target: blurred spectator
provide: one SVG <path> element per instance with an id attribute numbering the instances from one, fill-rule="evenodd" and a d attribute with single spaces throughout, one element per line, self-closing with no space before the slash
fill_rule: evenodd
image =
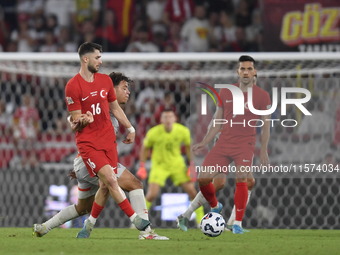
<path id="1" fill-rule="evenodd" d="M 78 31 L 80 31 L 82 22 L 87 19 L 91 19 L 96 24 L 98 20 L 100 8 L 100 0 L 73 0 L 74 4 L 72 10 L 71 8 L 73 27 Z"/>
<path id="2" fill-rule="evenodd" d="M 165 34 L 164 34 L 160 32 L 156 32 L 158 33 L 154 34 L 154 39 L 153 41 L 158 48 L 160 52 L 163 52 L 165 47 Z"/>
<path id="3" fill-rule="evenodd" d="M 209 22 L 210 30 L 213 31 L 214 31 L 214 29 L 218 26 L 219 22 L 219 16 L 218 12 L 210 12 L 209 15 Z"/>
<path id="4" fill-rule="evenodd" d="M 54 35 L 52 31 L 46 31 L 45 38 L 45 43 L 40 47 L 39 51 L 42 52 L 56 52 L 57 50 L 57 46 L 54 41 L 55 41 Z"/>
<path id="5" fill-rule="evenodd" d="M 10 31 L 17 27 L 17 16 L 18 14 L 16 6 L 16 1 L 9 1 L 4 0 L 0 1 L 1 10 L 0 12 L 4 14 L 4 16 L 3 20 L 4 20 L 6 26 Z"/>
<path id="6" fill-rule="evenodd" d="M 238 7 L 236 11 L 235 20 L 235 22 L 236 26 L 241 27 L 246 27 L 252 24 L 250 23 L 252 22 L 250 9 L 246 0 L 241 0 L 238 5 Z"/>
<path id="7" fill-rule="evenodd" d="M 166 34 L 166 28 L 163 22 L 163 15 L 166 2 L 165 0 L 153 0 L 148 2 L 146 7 L 146 11 L 148 18 L 148 22 L 151 28 L 151 30 L 153 34 L 160 33 Z"/>
<path id="8" fill-rule="evenodd" d="M 155 81 L 146 81 L 145 84 L 145 88 L 139 93 L 137 98 L 135 104 L 137 111 L 140 111 L 149 100 L 153 101 L 157 101 L 157 102 L 161 101 L 164 97 L 164 90 L 159 88 L 154 85 Z"/>
<path id="9" fill-rule="evenodd" d="M 20 13 L 18 16 L 18 20 L 19 26 L 18 30 L 15 30 L 11 33 L 10 40 L 16 42 L 18 46 L 18 52 L 31 52 L 35 50 L 36 44 L 36 37 L 37 35 L 35 30 L 33 29 L 29 29 L 28 25 L 29 15 L 26 13 Z"/>
<path id="10" fill-rule="evenodd" d="M 253 51 L 262 52 L 264 51 L 263 40 L 263 30 L 260 30 L 257 34 L 255 39 L 254 46 L 255 50 Z"/>
<path id="11" fill-rule="evenodd" d="M 195 17 L 192 18 L 185 23 L 182 29 L 181 34 L 181 38 L 187 41 L 190 46 L 194 51 L 199 52 L 204 52 L 208 51 L 209 47 L 209 25 L 208 21 L 205 16 L 206 16 L 205 10 L 203 6 L 196 6 L 195 9 Z"/>
<path id="12" fill-rule="evenodd" d="M 53 31 L 55 37 L 59 36 L 60 32 L 60 29 L 58 23 L 58 19 L 56 15 L 52 14 L 51 14 L 47 16 L 46 29 L 49 30 Z"/>
<path id="13" fill-rule="evenodd" d="M 246 39 L 244 28 L 240 27 L 237 27 L 235 31 L 236 39 L 236 41 L 235 42 L 231 42 L 228 46 L 224 48 L 224 51 L 229 52 L 251 52 L 256 51 L 256 45 L 252 44 L 247 42 Z"/>
<path id="14" fill-rule="evenodd" d="M 163 20 L 165 24 L 170 25 L 171 22 L 177 22 L 181 24 L 181 25 L 193 16 L 194 8 L 194 4 L 193 0 L 167 0 L 166 6 L 165 9 L 163 16 Z"/>
<path id="15" fill-rule="evenodd" d="M 74 11 L 74 1 L 68 0 L 46 0 L 44 10 L 45 15 L 49 15 L 52 14 L 56 15 L 58 22 L 59 26 L 65 26 L 69 27 L 71 24 L 71 13 L 73 9 Z"/>
<path id="16" fill-rule="evenodd" d="M 160 123 L 160 119 L 162 112 L 166 109 L 170 109 L 174 111 L 175 114 L 176 112 L 176 106 L 174 101 L 173 94 L 172 92 L 167 92 L 166 94 L 165 92 L 164 100 L 157 104 L 154 112 L 154 116 L 155 118 L 156 124 L 159 124 Z"/>
<path id="17" fill-rule="evenodd" d="M 133 22 L 135 15 L 135 1 L 133 0 L 107 0 L 106 8 L 108 9 L 112 9 L 116 15 L 117 27 L 118 33 L 120 33 L 124 38 L 128 38 L 131 34 L 133 26 Z"/>
<path id="18" fill-rule="evenodd" d="M 5 14 L 3 9 L 0 5 L 0 51 L 4 51 L 5 48 L 6 50 L 6 43 L 9 37 L 9 30 L 8 32 L 7 26 L 4 19 L 5 18 Z"/>
<path id="19" fill-rule="evenodd" d="M 5 102 L 4 102 L 0 100 L 0 136 L 3 137 L 7 135 L 9 135 L 11 127 L 12 127 L 12 117 L 10 113 L 6 111 L 6 106 Z"/>
<path id="20" fill-rule="evenodd" d="M 228 47 L 230 43 L 235 42 L 236 40 L 236 27 L 234 26 L 232 17 L 225 12 L 226 11 L 221 11 L 220 14 L 220 22 L 222 26 L 218 27 L 216 27 L 213 34 L 214 40 L 217 44 L 219 44 L 222 51 Z"/>
<path id="21" fill-rule="evenodd" d="M 67 27 L 63 27 L 62 29 L 61 27 L 60 35 L 58 38 L 59 47 L 58 47 L 57 51 L 73 52 L 77 52 L 77 47 L 76 43 L 70 40 L 70 35 L 69 30 Z M 60 46 L 64 47 L 63 48 L 63 50 L 61 50 Z"/>
<path id="22" fill-rule="evenodd" d="M 193 49 L 186 41 L 181 39 L 180 34 L 180 27 L 179 23 L 174 22 L 172 23 L 171 23 L 169 31 L 170 33 L 170 37 L 168 42 L 166 43 L 173 46 L 175 52 L 189 52 L 193 51 Z"/>
<path id="23" fill-rule="evenodd" d="M 13 128 L 15 143 L 17 147 L 23 146 L 27 149 L 33 148 L 33 144 L 38 135 L 40 118 L 39 117 L 38 110 L 33 105 L 33 100 L 29 94 L 25 94 L 23 97 L 23 105 L 17 108 L 17 109 L 14 113 L 13 124 Z"/>
<path id="24" fill-rule="evenodd" d="M 8 43 L 6 51 L 9 52 L 17 52 L 18 50 L 17 43 L 16 41 L 12 41 Z"/>
<path id="25" fill-rule="evenodd" d="M 134 23 L 133 29 L 132 30 L 131 35 L 129 39 L 129 43 L 130 43 L 134 42 L 138 40 L 138 36 L 139 30 L 141 27 L 146 26 L 146 25 L 143 19 L 142 18 L 138 18 Z"/>
<path id="26" fill-rule="evenodd" d="M 153 43 L 149 41 L 148 40 L 148 28 L 145 26 L 141 26 L 143 27 L 139 28 L 138 35 L 138 40 L 128 45 L 126 52 L 132 52 L 132 49 L 137 49 L 139 53 L 140 52 L 159 52 L 159 50 L 157 46 Z"/>
<path id="27" fill-rule="evenodd" d="M 83 22 L 83 25 L 81 31 L 80 38 L 78 42 L 78 46 L 79 46 L 84 42 L 91 42 L 94 40 L 95 36 L 95 26 L 92 20 L 88 19 Z"/>
<path id="28" fill-rule="evenodd" d="M 95 35 L 96 35 L 96 42 L 97 42 L 103 46 L 103 50 L 106 51 L 113 52 L 122 51 L 124 46 L 123 45 L 124 39 L 120 33 L 117 30 L 115 19 L 115 15 L 114 11 L 110 9 L 106 9 L 104 13 L 105 14 L 104 19 L 104 25 L 97 28 Z"/>
<path id="29" fill-rule="evenodd" d="M 260 9 L 257 9 L 253 11 L 252 16 L 252 23 L 251 25 L 246 27 L 246 31 L 245 29 L 247 41 L 251 42 L 255 42 L 256 40 L 257 35 L 262 31 L 263 27 L 262 22 L 262 18 Z"/>
<path id="30" fill-rule="evenodd" d="M 164 52 L 169 52 L 167 53 L 171 52 L 175 52 L 176 51 L 174 46 L 171 42 L 167 42 L 164 48 Z"/>
<path id="31" fill-rule="evenodd" d="M 217 13 L 217 14 L 222 10 L 226 11 L 229 13 L 233 13 L 235 4 L 234 6 L 233 0 L 217 0 L 213 1 L 209 1 L 209 13 Z"/>
<path id="32" fill-rule="evenodd" d="M 29 14 L 32 16 L 42 14 L 43 8 L 43 0 L 18 0 L 17 3 L 17 12 L 22 13 L 20 12 L 24 12 Z"/>
<path id="33" fill-rule="evenodd" d="M 45 36 L 45 21 L 44 16 L 36 16 L 35 18 L 34 16 L 33 23 L 36 34 L 36 42 L 40 45 L 44 42 Z"/>

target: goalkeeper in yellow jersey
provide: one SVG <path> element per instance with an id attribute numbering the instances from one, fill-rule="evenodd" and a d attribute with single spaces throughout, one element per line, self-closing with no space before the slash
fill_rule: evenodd
<path id="1" fill-rule="evenodd" d="M 147 179 L 147 173 L 145 167 L 145 162 L 149 154 L 151 148 L 152 148 L 151 165 L 152 163 L 148 183 L 148 190 L 146 196 L 146 200 L 147 210 L 151 207 L 153 200 L 157 197 L 160 187 L 164 186 L 166 181 L 170 176 L 175 186 L 181 186 L 183 189 L 189 196 L 191 200 L 195 198 L 197 192 L 194 185 L 187 173 L 187 168 L 181 153 L 181 145 L 183 142 L 186 148 L 186 154 L 190 163 L 190 132 L 188 128 L 180 124 L 176 123 L 176 118 L 175 113 L 171 110 L 164 110 L 161 115 L 161 124 L 150 129 L 147 133 L 142 146 L 140 154 L 140 167 L 136 175 L 142 180 Z M 203 206 L 196 210 L 196 221 L 198 225 L 204 215 Z"/>

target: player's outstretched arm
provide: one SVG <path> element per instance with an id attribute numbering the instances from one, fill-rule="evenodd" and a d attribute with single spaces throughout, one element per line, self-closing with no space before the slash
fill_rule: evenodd
<path id="1" fill-rule="evenodd" d="M 260 164 L 263 165 L 268 166 L 269 164 L 269 160 L 268 155 L 267 148 L 270 136 L 270 121 L 266 121 L 272 117 L 269 115 L 265 115 L 267 116 L 262 116 L 262 118 L 261 118 L 264 122 L 264 124 L 262 128 L 261 139 L 261 143 L 260 160 Z"/>
<path id="2" fill-rule="evenodd" d="M 111 112 L 116 118 L 129 132 L 129 133 L 123 143 L 128 144 L 133 143 L 135 139 L 135 129 L 134 129 L 121 108 L 118 103 L 116 99 L 115 101 L 109 103 L 109 107 Z"/>
<path id="3" fill-rule="evenodd" d="M 196 144 L 192 147 L 192 151 L 195 153 L 196 153 L 203 149 L 216 135 L 220 130 L 222 126 L 221 124 L 213 124 L 214 119 L 222 119 L 223 117 L 223 109 L 218 107 L 216 111 L 216 115 L 215 118 L 213 118 L 209 126 L 211 128 L 209 128 L 207 133 L 203 140 L 200 143 Z"/>

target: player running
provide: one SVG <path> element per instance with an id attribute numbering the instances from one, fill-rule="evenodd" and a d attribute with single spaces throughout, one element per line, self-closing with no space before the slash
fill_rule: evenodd
<path id="1" fill-rule="evenodd" d="M 248 190 L 254 186 L 254 180 L 252 175 L 248 172 L 242 172 L 240 167 L 251 167 L 254 153 L 256 128 L 248 126 L 242 127 L 238 124 L 230 125 L 231 121 L 234 123 L 247 123 L 252 119 L 259 119 L 259 116 L 250 112 L 248 107 L 247 92 L 248 88 L 252 86 L 253 96 L 253 104 L 255 109 L 263 110 L 267 110 L 271 105 L 269 94 L 254 84 L 253 79 L 257 72 L 255 65 L 255 60 L 249 56 L 241 56 L 239 59 L 239 68 L 236 70 L 240 78 L 239 83 L 234 85 L 241 89 L 244 95 L 245 101 L 245 115 L 233 115 L 233 98 L 231 92 L 227 89 L 222 88 L 219 93 L 223 106 L 219 102 L 215 119 L 223 119 L 228 120 L 228 125 L 217 124 L 211 127 L 203 140 L 199 143 L 193 146 L 192 151 L 196 153 L 203 149 L 216 135 L 222 129 L 221 134 L 216 144 L 204 159 L 202 166 L 205 168 L 212 165 L 227 166 L 234 160 L 236 168 L 236 187 L 234 199 L 235 207 L 235 220 L 232 228 L 234 234 L 243 234 L 242 221 L 248 199 L 250 195 Z M 187 232 L 188 220 L 191 215 L 193 210 L 208 202 L 211 207 L 211 211 L 220 213 L 223 207 L 223 205 L 217 201 L 215 191 L 223 188 L 225 182 L 225 178 L 214 178 L 222 173 L 212 173 L 208 171 L 206 172 L 200 172 L 198 180 L 199 186 L 201 191 L 192 202 L 188 210 L 177 218 L 177 226 Z M 262 130 L 262 143 L 260 155 L 260 162 L 263 166 L 269 164 L 267 149 L 270 133 L 270 122 L 265 120 L 270 119 L 270 115 L 260 117 L 264 122 Z"/>
<path id="2" fill-rule="evenodd" d="M 71 176 L 71 179 L 76 178 L 78 183 L 78 203 L 67 207 L 62 210 L 48 221 L 42 224 L 34 224 L 33 231 L 33 236 L 40 237 L 46 234 L 51 230 L 68 221 L 83 215 L 91 211 L 93 202 L 94 202 L 96 193 L 99 188 L 99 178 L 95 176 L 96 177 L 91 178 L 83 161 L 80 155 L 74 160 L 74 169 L 69 176 Z M 146 220 L 149 220 L 144 197 L 143 186 L 141 182 L 128 170 L 122 164 L 118 163 L 117 172 L 118 184 L 123 190 L 128 192 L 132 207 L 140 217 Z M 129 98 L 129 94 L 130 94 L 128 86 L 131 81 L 128 77 L 124 76 L 122 73 L 112 72 L 109 75 L 113 83 L 116 96 L 119 104 L 125 104 Z M 140 231 L 139 239 L 169 240 L 168 238 L 163 236 L 158 235 L 148 226 L 145 231 Z M 115 117 L 110 112 L 111 121 L 117 136 L 119 129 L 119 123 Z M 69 121 L 71 126 L 74 131 L 78 131 L 82 128 L 79 125 Z"/>
<path id="3" fill-rule="evenodd" d="M 101 57 L 102 47 L 96 43 L 85 42 L 79 48 L 78 52 L 80 57 L 81 67 L 80 72 L 67 83 L 65 90 L 65 99 L 69 111 L 73 120 L 79 120 L 84 129 L 76 132 L 76 143 L 79 152 L 91 177 L 98 176 L 100 185 L 96 196 L 96 200 L 93 204 L 91 215 L 85 222 L 84 226 L 86 234 L 80 233 L 79 237 L 84 238 L 89 237 L 98 216 L 106 203 L 108 191 L 118 205 L 130 219 L 133 224 L 140 230 L 145 230 L 150 222 L 139 217 L 132 208 L 130 203 L 121 189 L 118 185 L 116 174 L 117 174 L 117 161 L 118 159 L 116 138 L 110 117 L 109 109 L 117 119 L 129 132 L 123 143 L 129 144 L 135 141 L 135 131 L 117 102 L 112 82 L 108 75 L 97 73 L 102 62 Z M 93 114 L 93 120 L 89 121 L 81 116 L 89 111 Z"/>
<path id="4" fill-rule="evenodd" d="M 161 115 L 161 124 L 150 129 L 147 133 L 142 146 L 140 156 L 140 167 L 136 175 L 141 179 L 144 179 L 148 176 L 145 168 L 145 162 L 150 152 L 153 147 L 151 159 L 152 165 L 148 182 L 148 190 L 146 196 L 146 203 L 148 210 L 151 206 L 153 201 L 159 193 L 160 187 L 164 186 L 166 181 L 170 176 L 175 186 L 181 186 L 185 192 L 189 195 L 190 199 L 194 199 L 197 194 L 197 192 L 187 173 L 187 168 L 181 153 L 181 144 L 184 143 L 186 147 L 186 152 L 189 162 L 190 160 L 190 132 L 188 128 L 180 124 L 176 123 L 176 118 L 175 113 L 171 110 L 164 110 Z M 204 214 L 203 207 L 196 211 L 196 218 L 198 225 Z"/>

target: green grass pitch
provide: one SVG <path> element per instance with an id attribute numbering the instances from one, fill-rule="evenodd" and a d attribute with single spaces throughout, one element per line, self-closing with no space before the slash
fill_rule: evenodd
<path id="1" fill-rule="evenodd" d="M 33 238 L 31 228 L 0 228 L 0 255 L 15 254 L 56 254 L 60 255 L 75 254 L 95 254 L 99 255 L 108 254 L 150 255 L 171 254 L 202 254 L 206 255 L 225 254 L 250 254 L 254 255 L 275 254 L 306 254 L 310 255 L 315 254 L 340 254 L 340 231 L 334 230 L 251 230 L 251 232 L 240 235 L 234 235 L 230 232 L 224 232 L 221 236 L 214 238 L 205 237 L 199 229 L 191 229 L 187 232 L 183 232 L 176 229 L 157 229 L 157 234 L 169 236 L 170 241 L 138 240 L 139 231 L 131 229 L 94 229 L 90 239 L 76 239 L 75 236 L 79 229 L 55 229 L 45 236 L 41 238 Z"/>

